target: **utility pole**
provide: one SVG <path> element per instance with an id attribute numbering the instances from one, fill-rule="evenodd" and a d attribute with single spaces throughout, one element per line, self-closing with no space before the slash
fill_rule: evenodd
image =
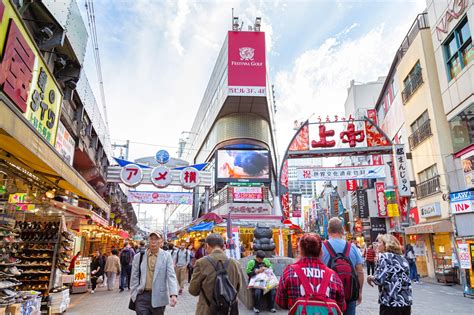
<path id="1" fill-rule="evenodd" d="M 114 150 L 117 148 L 121 148 L 119 158 L 126 160 L 128 160 L 129 154 L 129 148 L 130 140 L 126 140 L 126 143 L 124 144 L 119 144 L 113 143 L 112 145 L 112 149 Z M 123 149 L 125 149 L 125 153 L 124 154 Z"/>

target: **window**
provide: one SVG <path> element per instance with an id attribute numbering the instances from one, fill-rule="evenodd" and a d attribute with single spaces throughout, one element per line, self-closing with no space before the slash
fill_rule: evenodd
<path id="1" fill-rule="evenodd" d="M 474 59 L 474 50 L 472 46 L 472 41 L 470 29 L 469 24 L 467 18 L 466 18 L 456 27 L 452 33 L 447 39 L 443 45 L 445 53 L 448 72 L 448 76 L 450 80 L 456 77 L 462 70 L 465 67 Z"/>
<path id="2" fill-rule="evenodd" d="M 472 104 L 455 116 L 450 122 L 449 120 L 451 137 L 453 142 L 454 149 L 455 153 L 461 150 L 474 143 L 474 104 Z"/>
<path id="3" fill-rule="evenodd" d="M 421 116 L 416 119 L 416 121 L 411 124 L 411 129 L 413 133 L 420 129 L 421 126 L 429 120 L 428 112 L 426 110 Z"/>
<path id="4" fill-rule="evenodd" d="M 433 165 L 419 173 L 418 174 L 419 182 L 422 183 L 431 179 L 438 176 L 437 167 L 435 163 L 434 165 Z"/>
<path id="5" fill-rule="evenodd" d="M 404 103 L 406 103 L 415 92 L 421 85 L 423 82 L 422 71 L 421 66 L 419 61 L 418 60 L 412 69 L 411 69 L 409 73 L 406 77 L 403 82 L 404 84 L 404 89 L 402 92 L 402 98 Z"/>

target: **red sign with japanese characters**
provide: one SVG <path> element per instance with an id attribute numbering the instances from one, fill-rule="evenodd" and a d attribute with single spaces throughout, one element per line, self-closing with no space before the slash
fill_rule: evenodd
<path id="1" fill-rule="evenodd" d="M 346 180 L 346 186 L 348 191 L 356 191 L 357 189 L 357 180 Z"/>
<path id="2" fill-rule="evenodd" d="M 265 32 L 256 32 L 228 31 L 228 94 L 238 96 L 266 96 L 266 71 L 265 48 Z"/>

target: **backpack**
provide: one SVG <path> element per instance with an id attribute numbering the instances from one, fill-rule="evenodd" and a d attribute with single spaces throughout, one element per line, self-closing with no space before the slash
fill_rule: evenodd
<path id="1" fill-rule="evenodd" d="M 129 249 L 125 249 L 121 251 L 120 256 L 120 262 L 122 266 L 127 266 L 129 265 L 131 261 L 131 257 Z"/>
<path id="2" fill-rule="evenodd" d="M 328 267 L 334 271 L 338 274 L 342 282 L 344 287 L 344 293 L 346 302 L 356 301 L 359 297 L 359 293 L 360 285 L 356 274 L 355 269 L 349 257 L 351 248 L 351 246 L 347 241 L 344 248 L 343 253 L 336 253 L 331 244 L 327 241 L 325 241 L 324 244 L 330 256 Z"/>
<path id="3" fill-rule="evenodd" d="M 325 270 L 323 279 L 319 285 L 317 292 L 314 291 L 308 279 L 299 265 L 293 265 L 291 266 L 297 275 L 305 291 L 305 296 L 298 298 L 289 311 L 289 315 L 319 314 L 336 315 L 341 315 L 343 314 L 338 305 L 335 301 L 327 297 L 326 293 L 329 285 L 330 279 L 334 272 L 324 266 L 320 266 L 322 270 Z"/>
<path id="4" fill-rule="evenodd" d="M 216 278 L 211 302 L 205 295 L 204 291 L 202 291 L 204 297 L 210 309 L 209 314 L 218 315 L 238 314 L 237 292 L 228 277 L 227 270 L 229 263 L 230 259 L 228 259 L 224 262 L 220 260 L 216 263 L 209 255 L 204 257 L 211 263 L 214 268 L 216 272 Z"/>

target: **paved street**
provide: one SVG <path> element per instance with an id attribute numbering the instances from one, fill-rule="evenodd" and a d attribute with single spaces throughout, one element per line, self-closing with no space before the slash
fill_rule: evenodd
<path id="1" fill-rule="evenodd" d="M 474 299 L 464 298 L 461 291 L 460 286 L 449 287 L 424 282 L 422 285 L 414 285 L 414 301 L 413 314 L 429 314 L 434 315 L 439 314 L 474 315 Z M 128 291 L 119 294 L 118 290 L 110 292 L 103 288 L 98 288 L 95 294 L 76 294 L 71 296 L 71 304 L 66 313 L 73 315 L 102 314 L 100 315 L 113 314 L 117 315 L 120 314 L 127 315 L 135 314 L 128 310 L 129 295 Z M 198 299 L 186 292 L 179 298 L 178 305 L 174 308 L 168 307 L 165 314 L 182 315 L 190 315 L 195 313 L 195 307 Z M 358 314 L 370 315 L 374 314 L 378 314 L 377 289 L 365 286 L 362 305 L 358 307 Z M 254 314 L 242 305 L 240 305 L 240 314 Z M 286 314 L 286 311 L 279 311 L 278 314 Z"/>

